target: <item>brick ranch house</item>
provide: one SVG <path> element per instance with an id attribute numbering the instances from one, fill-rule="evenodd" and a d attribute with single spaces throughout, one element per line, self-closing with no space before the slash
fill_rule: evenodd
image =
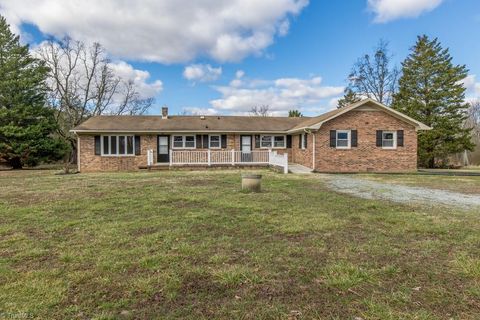
<path id="1" fill-rule="evenodd" d="M 78 138 L 78 171 L 85 172 L 131 170 L 159 166 L 225 166 L 268 165 L 273 155 L 281 155 L 291 163 L 300 164 L 318 172 L 398 172 L 413 171 L 417 169 L 417 131 L 431 128 L 399 112 L 385 106 L 371 99 L 366 99 L 346 107 L 331 111 L 316 117 L 291 118 L 287 117 L 207 116 L 169 116 L 167 107 L 162 109 L 162 116 L 99 116 L 90 118 L 72 130 Z"/>

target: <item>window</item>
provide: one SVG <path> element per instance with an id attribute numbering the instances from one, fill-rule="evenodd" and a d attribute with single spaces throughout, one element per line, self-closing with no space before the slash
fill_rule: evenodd
<path id="1" fill-rule="evenodd" d="M 185 148 L 195 148 L 195 136 L 185 136 Z"/>
<path id="2" fill-rule="evenodd" d="M 173 139 L 173 148 L 183 148 L 183 138 L 185 137 L 181 136 L 174 136 Z"/>
<path id="3" fill-rule="evenodd" d="M 383 131 L 382 134 L 382 148 L 387 149 L 395 149 L 396 147 L 396 132 L 394 131 Z"/>
<path id="4" fill-rule="evenodd" d="M 336 148 L 341 149 L 349 149 L 351 146 L 351 131 L 349 130 L 337 130 L 336 133 Z"/>
<path id="5" fill-rule="evenodd" d="M 286 139 L 284 135 L 279 135 L 277 136 L 261 136 L 260 143 L 260 147 L 263 148 L 285 148 L 286 146 Z"/>
<path id="6" fill-rule="evenodd" d="M 194 149 L 196 145 L 195 139 L 195 135 L 179 136 L 175 135 L 177 136 L 173 136 L 173 148 L 177 148 Z"/>
<path id="7" fill-rule="evenodd" d="M 101 148 L 103 156 L 115 156 L 130 155 L 134 155 L 135 145 L 135 140 L 133 135 L 120 136 L 114 135 L 116 136 L 102 136 L 102 141 L 101 139 L 102 146 Z"/>
<path id="8" fill-rule="evenodd" d="M 285 148 L 285 136 L 275 136 L 274 139 L 274 148 Z"/>
<path id="9" fill-rule="evenodd" d="M 261 136 L 261 148 L 271 148 L 272 146 L 272 136 Z"/>
<path id="10" fill-rule="evenodd" d="M 220 148 L 220 136 L 218 135 L 213 135 L 209 136 L 209 148 L 213 149 L 217 149 Z"/>
<path id="11" fill-rule="evenodd" d="M 306 139 L 307 137 L 305 133 L 304 133 L 300 135 L 301 143 L 301 149 L 306 149 Z"/>

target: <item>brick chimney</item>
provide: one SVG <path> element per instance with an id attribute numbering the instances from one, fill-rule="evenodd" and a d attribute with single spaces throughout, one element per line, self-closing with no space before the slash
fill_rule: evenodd
<path id="1" fill-rule="evenodd" d="M 162 119 L 168 119 L 168 108 L 167 106 L 163 106 L 162 109 Z"/>

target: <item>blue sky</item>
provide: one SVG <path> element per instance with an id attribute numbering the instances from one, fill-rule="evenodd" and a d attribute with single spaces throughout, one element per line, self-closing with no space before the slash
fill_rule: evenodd
<path id="1" fill-rule="evenodd" d="M 156 115 L 163 104 L 168 105 L 171 113 L 176 114 L 185 110 L 191 113 L 216 114 L 244 114 L 254 105 L 269 104 L 273 114 L 284 114 L 290 109 L 297 108 L 309 115 L 317 114 L 331 109 L 347 83 L 345 79 L 356 59 L 373 48 L 380 39 L 388 40 L 397 66 L 404 59 L 420 34 L 438 37 L 444 47 L 449 47 L 455 63 L 467 65 L 470 76 L 465 81 L 470 99 L 480 97 L 480 2 L 476 0 L 375 0 L 329 1 L 286 0 L 242 1 L 204 0 L 190 6 L 175 7 L 183 1 L 151 0 L 117 2 L 107 0 L 103 6 L 95 6 L 87 0 L 84 7 L 72 0 L 20 0 L 16 1 L 0 0 L 0 11 L 27 42 L 35 46 L 49 36 L 61 37 L 67 35 L 87 42 L 98 41 L 103 44 L 117 65 L 120 75 L 135 78 L 141 93 L 147 96 L 155 96 L 156 104 L 149 112 Z"/>

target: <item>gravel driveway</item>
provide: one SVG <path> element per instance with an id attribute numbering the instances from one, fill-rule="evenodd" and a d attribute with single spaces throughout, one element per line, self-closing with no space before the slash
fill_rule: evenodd
<path id="1" fill-rule="evenodd" d="M 463 209 L 474 209 L 478 207 L 480 211 L 480 196 L 474 195 L 470 195 L 449 191 L 419 187 L 414 187 L 395 184 L 389 184 L 362 179 L 361 176 L 341 175 L 335 175 L 321 174 L 320 176 L 330 188 L 336 191 L 367 199 L 379 199 L 402 203 L 412 203 L 433 206 L 438 205 L 459 207 Z"/>

